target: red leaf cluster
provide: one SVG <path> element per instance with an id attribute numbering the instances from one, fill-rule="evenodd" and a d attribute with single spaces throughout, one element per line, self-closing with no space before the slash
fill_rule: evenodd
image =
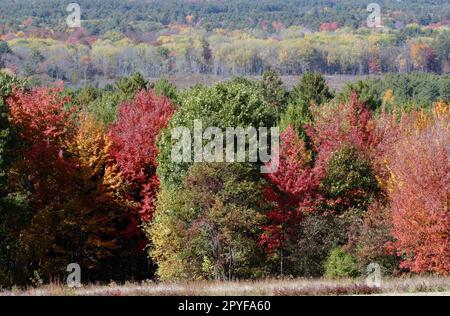
<path id="1" fill-rule="evenodd" d="M 271 224 L 262 227 L 263 233 L 260 240 L 260 244 L 267 246 L 270 251 L 282 247 L 283 242 L 288 239 L 293 237 L 296 225 L 301 221 L 302 213 L 313 207 L 320 200 L 317 193 L 318 181 L 316 176 L 309 165 L 310 157 L 303 140 L 299 138 L 293 128 L 290 126 L 281 134 L 280 155 L 280 160 L 279 167 L 276 173 L 267 174 L 266 177 L 270 184 L 266 189 L 266 198 L 275 205 L 274 209 L 267 213 L 267 217 Z"/>
<path id="2" fill-rule="evenodd" d="M 167 124 L 175 109 L 168 99 L 163 96 L 158 96 L 152 91 L 143 91 L 137 93 L 133 100 L 122 103 L 119 110 L 118 121 L 110 127 L 110 135 L 112 142 L 111 154 L 117 162 L 123 177 L 132 184 L 134 190 L 138 191 L 140 207 L 139 212 L 143 221 L 150 220 L 154 205 L 154 198 L 159 184 L 156 174 L 156 159 L 158 151 L 156 145 L 157 138 L 160 132 Z"/>
<path id="3" fill-rule="evenodd" d="M 313 149 L 317 154 L 317 158 L 315 164 L 315 171 L 321 180 L 325 176 L 327 164 L 332 154 L 345 145 L 350 145 L 360 150 L 371 160 L 375 153 L 375 149 L 379 141 L 376 129 L 376 125 L 372 118 L 372 111 L 362 102 L 358 101 L 356 93 L 353 92 L 348 103 L 340 103 L 337 107 L 326 110 L 321 109 L 321 112 L 317 108 L 314 114 L 315 118 L 315 123 L 306 127 L 308 135 L 313 140 Z"/>
<path id="4" fill-rule="evenodd" d="M 362 103 L 357 101 L 357 97 L 354 93 L 350 98 L 350 102 L 341 104 L 337 107 L 324 112 L 315 111 L 315 124 L 306 126 L 307 133 L 311 140 L 316 157 L 314 163 L 311 162 L 311 154 L 307 149 L 304 142 L 298 136 L 292 127 L 288 127 L 281 135 L 280 154 L 280 164 L 277 172 L 266 176 L 269 183 L 266 194 L 268 200 L 276 206 L 267 215 L 270 224 L 262 227 L 263 233 L 259 242 L 267 246 L 270 251 L 281 247 L 284 241 L 292 237 L 296 227 L 300 222 L 303 214 L 315 211 L 319 205 L 326 203 L 330 206 L 347 203 L 344 197 L 333 200 L 327 200 L 320 194 L 319 183 L 326 175 L 328 162 L 332 154 L 343 146 L 350 144 L 369 156 L 373 155 L 378 141 L 375 125 L 372 119 L 372 112 Z"/>
<path id="5" fill-rule="evenodd" d="M 402 258 L 401 267 L 417 273 L 430 272 L 447 275 L 450 271 L 450 213 L 449 209 L 450 199 L 449 189 L 450 185 L 450 168 L 449 161 L 450 157 L 449 114 L 447 105 L 447 114 L 430 121 L 420 114 L 415 120 L 411 120 L 415 126 L 410 126 L 401 130 L 401 124 L 397 131 L 398 139 L 387 152 L 388 165 L 391 175 L 389 193 L 393 229 L 392 234 L 396 240 L 392 245 L 397 254 Z"/>
<path id="6" fill-rule="evenodd" d="M 53 88 L 34 88 L 30 91 L 14 91 L 13 96 L 7 100 L 11 124 L 24 144 L 20 149 L 20 153 L 25 159 L 21 161 L 23 167 L 30 170 L 30 179 L 41 201 L 49 201 L 56 191 L 62 193 L 66 191 L 69 180 L 68 173 L 71 169 L 71 165 L 65 156 L 68 143 L 75 133 L 76 127 L 71 117 L 73 112 L 64 108 L 70 101 L 69 97 L 63 95 L 62 87 Z"/>

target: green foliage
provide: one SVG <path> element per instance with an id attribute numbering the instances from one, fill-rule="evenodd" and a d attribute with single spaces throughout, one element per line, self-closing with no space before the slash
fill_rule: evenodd
<path id="1" fill-rule="evenodd" d="M 168 81 L 167 79 L 163 78 L 161 78 L 151 85 L 157 95 L 163 95 L 170 99 L 173 103 L 178 105 L 180 103 L 180 99 L 177 90 L 176 86 Z"/>
<path id="2" fill-rule="evenodd" d="M 345 103 L 349 102 L 352 93 L 356 93 L 358 98 L 356 99 L 360 102 L 363 102 L 373 111 L 377 110 L 381 105 L 382 103 L 380 94 L 373 85 L 367 82 L 360 80 L 356 81 L 358 82 L 352 83 L 346 83 L 343 90 L 337 97 L 338 102 Z"/>
<path id="3" fill-rule="evenodd" d="M 191 210 L 185 207 L 183 197 L 178 190 L 169 189 L 169 187 L 163 186 L 158 193 L 157 200 L 158 201 L 152 222 L 144 224 L 144 231 L 151 242 L 149 249 L 149 255 L 158 265 L 157 274 L 160 279 L 165 280 L 178 280 L 189 278 L 190 264 L 185 259 L 183 255 L 184 239 L 184 233 L 180 228 L 179 223 L 185 221 L 189 218 Z"/>
<path id="4" fill-rule="evenodd" d="M 6 174 L 6 170 L 13 159 L 14 154 L 13 149 L 17 142 L 16 136 L 11 128 L 8 118 L 8 109 L 6 103 L 6 99 L 12 94 L 14 86 L 18 89 L 26 89 L 26 81 L 0 73 L 0 185 L 4 185 Z"/>
<path id="5" fill-rule="evenodd" d="M 161 278 L 166 279 L 174 275 L 181 278 L 196 279 L 225 279 L 257 277 L 264 273 L 264 257 L 258 245 L 259 227 L 263 219 L 261 211 L 261 197 L 262 188 L 259 181 L 259 174 L 252 166 L 247 164 L 204 163 L 192 165 L 182 189 L 176 192 L 175 202 L 165 200 L 166 205 L 160 203 L 155 215 L 155 219 L 149 231 L 153 244 L 153 248 L 150 253 L 152 257 L 160 266 L 158 273 Z M 163 233 L 160 230 L 164 224 Z M 178 241 L 173 240 L 178 237 Z"/>
<path id="6" fill-rule="evenodd" d="M 25 66 L 24 64 L 23 73 L 26 76 L 30 76 L 37 75 L 39 72 L 39 66 L 41 62 L 45 61 L 45 57 L 43 56 L 39 50 L 40 49 L 33 48 L 31 52 L 30 56 L 27 60 Z"/>
<path id="7" fill-rule="evenodd" d="M 37 65 L 45 60 L 45 58 L 39 50 L 40 49 L 33 49 L 31 53 L 30 60 L 30 62 Z"/>
<path id="8" fill-rule="evenodd" d="M 8 110 L 6 104 L 6 100 L 10 95 L 14 86 L 22 86 L 25 84 L 23 82 L 13 77 L 0 73 L 0 178 L 2 185 L 6 174 L 5 168 L 9 161 L 9 157 L 11 153 L 10 149 L 10 145 L 13 140 L 11 132 L 10 124 L 8 120 Z"/>
<path id="9" fill-rule="evenodd" d="M 29 194 L 19 193 L 10 193 L 0 198 L 0 287 L 5 286 L 12 286 L 22 279 L 23 280 L 26 273 L 18 262 L 17 254 L 20 248 L 20 241 L 22 229 L 29 223 L 32 212 L 29 204 L 30 198 Z M 5 191 L 3 187 L 1 191 Z"/>
<path id="10" fill-rule="evenodd" d="M 88 113 L 92 114 L 96 119 L 102 122 L 107 126 L 112 123 L 116 121 L 117 117 L 118 109 L 120 103 L 123 99 L 123 97 L 120 93 L 105 91 L 102 94 L 91 102 L 87 104 L 87 109 Z"/>
<path id="11" fill-rule="evenodd" d="M 321 105 L 328 102 L 333 96 L 329 90 L 329 88 L 325 78 L 321 74 L 317 73 L 307 73 L 302 76 L 300 82 L 295 86 L 290 94 L 290 103 L 300 106 L 308 106 L 312 103 L 317 105 Z"/>
<path id="12" fill-rule="evenodd" d="M 147 88 L 148 83 L 143 77 L 140 73 L 134 73 L 132 76 L 118 79 L 116 83 L 116 88 L 124 97 L 128 99 L 131 98 L 139 91 Z"/>
<path id="13" fill-rule="evenodd" d="M 3 41 L 0 40 L 0 55 L 5 54 L 7 54 L 12 52 L 7 42 Z"/>
<path id="14" fill-rule="evenodd" d="M 281 114 L 280 123 L 279 123 L 281 130 L 285 130 L 290 124 L 298 134 L 304 139 L 307 137 L 304 128 L 305 125 L 311 122 L 311 113 L 308 107 L 299 107 L 293 104 L 289 104 L 285 111 Z"/>
<path id="15" fill-rule="evenodd" d="M 415 72 L 410 74 L 388 74 L 382 78 L 365 81 L 365 85 L 369 85 L 372 95 L 381 97 L 389 90 L 393 91 L 394 100 L 389 104 L 385 105 L 385 111 L 390 112 L 395 109 L 408 111 L 420 108 L 430 108 L 434 102 L 441 100 L 447 101 L 450 100 L 450 77 L 447 75 L 439 75 Z M 377 100 L 377 106 L 379 104 Z"/>
<path id="16" fill-rule="evenodd" d="M 118 109 L 121 102 L 132 99 L 139 90 L 147 89 L 148 83 L 139 72 L 132 75 L 133 76 L 118 79 L 114 86 L 107 86 L 102 89 L 92 85 L 87 85 L 75 93 L 74 103 L 79 105 L 95 118 L 106 126 L 116 121 L 118 112 Z M 172 86 L 161 83 L 158 87 L 162 94 L 166 93 L 176 99 L 176 90 L 172 90 Z"/>
<path id="17" fill-rule="evenodd" d="M 288 245 L 287 250 L 290 254 L 286 259 L 286 273 L 294 276 L 313 277 L 323 276 L 324 272 L 324 262 L 332 249 L 338 245 L 345 245 L 348 241 L 347 233 L 351 222 L 351 216 L 346 216 L 338 217 L 330 215 L 314 214 L 307 214 L 301 223 L 299 228 L 299 232 L 294 242 Z"/>
<path id="18" fill-rule="evenodd" d="M 158 161 L 158 174 L 162 183 L 174 186 L 180 185 L 185 174 L 191 163 L 176 163 L 172 162 L 171 155 L 172 149 L 175 143 L 171 136 L 171 129 L 178 127 L 187 127 L 191 132 L 191 136 L 193 136 L 193 130 L 194 120 L 201 120 L 204 128 L 213 126 L 224 129 L 228 127 L 247 127 L 252 126 L 256 128 L 263 126 L 270 128 L 276 124 L 278 117 L 278 113 L 277 109 L 270 105 L 262 98 L 259 87 L 254 83 L 242 78 L 238 78 L 232 81 L 218 84 L 212 87 L 196 87 L 183 94 L 183 98 L 179 109 L 173 116 L 167 129 L 163 130 L 158 145 L 159 150 Z"/>
<path id="19" fill-rule="evenodd" d="M 332 250 L 324 265 L 325 269 L 325 275 L 332 278 L 336 278 L 349 277 L 353 278 L 358 276 L 360 273 L 360 269 L 356 260 L 352 255 L 348 254 L 341 249 L 343 248 L 337 247 Z"/>
<path id="20" fill-rule="evenodd" d="M 439 94 L 438 98 L 441 100 L 448 102 L 450 101 L 450 77 L 448 76 L 442 76 L 439 80 Z M 430 100 L 433 101 L 435 100 Z"/>
<path id="21" fill-rule="evenodd" d="M 201 56 L 202 54 L 202 61 L 200 73 L 209 73 L 211 72 L 213 57 L 212 51 L 210 45 L 210 44 L 207 39 L 203 37 L 201 41 L 202 51 Z"/>
<path id="22" fill-rule="evenodd" d="M 439 34 L 439 35 L 436 39 L 435 44 L 436 50 L 439 56 L 444 60 L 449 60 L 450 58 L 450 31 L 447 30 Z"/>
<path id="23" fill-rule="evenodd" d="M 262 79 L 260 83 L 262 94 L 266 102 L 273 106 L 278 107 L 276 108 L 282 109 L 286 106 L 287 100 L 287 92 L 283 86 L 282 80 L 280 76 L 277 72 L 273 70 L 268 71 L 264 72 Z"/>
<path id="24" fill-rule="evenodd" d="M 94 101 L 101 95 L 101 90 L 96 87 L 92 85 L 86 85 L 78 91 L 76 93 L 75 102 L 82 106 L 87 106 Z"/>
<path id="25" fill-rule="evenodd" d="M 12 285 L 15 279 L 17 271 L 16 260 L 15 255 L 20 234 L 20 230 L 29 218 L 30 210 L 28 206 L 28 196 L 25 194 L 12 192 L 8 185 L 8 175 L 11 164 L 16 158 L 14 149 L 18 146 L 18 141 L 8 119 L 8 111 L 5 100 L 11 95 L 14 86 L 18 88 L 25 88 L 25 82 L 13 77 L 6 75 L 0 73 L 0 286 L 4 285 L 8 286 Z"/>
<path id="26" fill-rule="evenodd" d="M 167 59 L 169 56 L 170 51 L 167 47 L 161 46 L 160 45 L 157 49 L 158 56 L 162 59 Z"/>
<path id="27" fill-rule="evenodd" d="M 312 114 L 310 108 L 312 104 L 319 106 L 330 101 L 333 96 L 329 90 L 329 88 L 325 78 L 321 74 L 313 73 L 304 74 L 298 84 L 294 87 L 289 96 L 289 105 L 286 111 L 281 118 L 280 126 L 283 130 L 290 124 L 299 134 L 302 138 L 307 139 L 304 129 L 304 125 L 312 122 Z"/>
<path id="28" fill-rule="evenodd" d="M 319 29 L 321 22 L 339 21 L 341 25 L 354 28 L 364 25 L 367 15 L 365 11 L 360 8 L 366 8 L 367 2 L 360 0 L 318 0 L 313 2 L 306 0 L 285 0 L 281 2 L 276 2 L 272 0 L 262 0 L 257 2 L 250 0 L 230 0 L 225 3 L 219 0 L 203 1 L 194 1 L 174 0 L 170 1 L 156 0 L 149 6 L 147 0 L 134 0 L 132 4 L 117 0 L 110 0 L 106 2 L 101 0 L 79 0 L 80 7 L 86 8 L 83 12 L 83 19 L 85 27 L 93 34 L 102 34 L 112 31 L 136 31 L 140 32 L 158 30 L 165 25 L 185 22 L 185 17 L 189 14 L 195 17 L 193 22 L 201 21 L 207 29 L 222 28 L 242 29 L 255 28 L 263 29 L 259 21 L 268 20 L 267 31 L 272 32 L 277 31 L 270 22 L 282 22 L 285 26 L 298 25 L 304 25 L 309 28 Z M 416 23 L 424 24 L 440 22 L 448 18 L 449 6 L 446 0 L 438 0 L 431 2 L 415 1 L 407 4 L 401 1 L 380 0 L 380 5 L 387 11 L 382 23 L 392 27 L 397 20 L 403 24 Z M 58 30 L 62 29 L 60 20 L 66 17 L 63 9 L 49 16 L 47 11 L 60 5 L 59 0 L 44 0 L 46 1 L 30 2 L 25 6 L 15 2 L 7 2 L 3 4 L 4 19 L 3 23 L 19 29 L 25 17 L 33 17 L 33 26 L 47 27 Z M 393 19 L 391 12 L 403 12 Z M 318 10 L 325 7 L 332 8 L 328 10 Z"/>
<path id="29" fill-rule="evenodd" d="M 366 210 L 371 203 L 373 199 L 380 191 L 373 169 L 365 157 L 353 146 L 346 145 L 339 150 L 333 153 L 328 164 L 326 176 L 321 183 L 321 189 L 325 197 L 334 200 L 340 199 L 342 203 L 334 203 L 334 211 L 341 212 L 350 206 L 357 209 Z"/>

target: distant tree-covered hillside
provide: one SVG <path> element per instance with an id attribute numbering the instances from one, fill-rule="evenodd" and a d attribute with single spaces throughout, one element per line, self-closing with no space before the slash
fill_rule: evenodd
<path id="1" fill-rule="evenodd" d="M 366 11 L 367 5 L 372 1 L 362 0 L 284 0 L 280 1 L 268 0 L 207 0 L 151 0 L 77 0 L 82 9 L 82 18 L 86 23 L 86 27 L 95 35 L 113 30 L 118 31 L 134 30 L 151 31 L 171 24 L 184 22 L 188 18 L 191 23 L 201 24 L 204 28 L 227 28 L 236 29 L 253 28 L 267 24 L 272 27 L 271 21 L 282 23 L 286 26 L 301 25 L 315 29 L 319 29 L 322 23 L 338 22 L 342 26 L 349 26 L 355 28 L 365 25 L 366 17 L 370 14 Z M 65 28 L 66 6 L 73 1 L 47 0 L 15 1 L 11 0 L 0 0 L 1 5 L 0 16 L 0 23 L 16 29 L 30 24 L 36 27 L 42 27 Z M 392 26 L 396 23 L 415 23 L 426 25 L 443 21 L 450 19 L 450 3 L 445 0 L 414 0 L 406 1 L 378 0 L 385 25 Z"/>

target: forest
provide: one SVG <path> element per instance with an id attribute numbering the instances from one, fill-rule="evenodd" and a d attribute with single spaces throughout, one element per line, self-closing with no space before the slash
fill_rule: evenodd
<path id="1" fill-rule="evenodd" d="M 240 77 L 210 86 L 197 85 L 181 91 L 164 78 L 150 83 L 139 73 L 118 80 L 112 85 L 101 89 L 92 84 L 74 90 L 59 84 L 46 87 L 32 86 L 26 79 L 0 74 L 1 104 L 0 281 L 3 287 L 43 284 L 64 279 L 67 264 L 75 262 L 82 267 L 84 283 L 151 279 L 164 280 L 228 280 L 273 277 L 306 277 L 353 278 L 363 275 L 368 264 L 379 263 L 384 275 L 448 275 L 450 270 L 450 231 L 448 163 L 450 151 L 450 77 L 424 73 L 399 74 L 347 84 L 342 91 L 332 91 L 321 74 L 306 73 L 290 91 L 286 90 L 278 73 L 271 69 L 258 82 Z M 192 118 L 202 119 L 205 126 L 230 127 L 264 126 L 280 128 L 279 167 L 276 172 L 261 175 L 258 163 L 176 163 L 171 158 L 171 130 L 178 126 L 192 127 Z"/>
<path id="2" fill-rule="evenodd" d="M 25 77 L 35 85 L 47 85 L 63 79 L 67 86 L 81 87 L 87 83 L 97 83 L 102 87 L 121 77 L 127 77 L 138 71 L 145 77 L 211 75 L 229 78 L 238 75 L 261 75 L 266 70 L 275 69 L 282 75 L 299 75 L 309 72 L 319 72 L 325 74 L 362 74 L 405 73 L 417 71 L 449 74 L 450 40 L 450 8 L 447 1 L 380 1 L 382 27 L 370 28 L 365 24 L 369 15 L 366 1 L 318 1 L 290 0 L 277 2 L 241 0 L 223 1 L 117 1 L 79 1 L 81 12 L 81 27 L 73 28 L 66 26 L 66 3 L 54 0 L 18 2 L 3 0 L 0 15 L 0 67 L 9 73 Z"/>
<path id="3" fill-rule="evenodd" d="M 296 280 L 320 283 L 316 294 L 373 294 L 383 290 L 353 283 L 366 277 L 368 267 L 379 266 L 390 292 L 409 291 L 408 285 L 396 285 L 409 278 L 429 278 L 439 291 L 449 293 L 448 280 L 450 272 L 450 2 L 443 0 L 377 1 L 381 9 L 381 25 L 372 28 L 367 25 L 369 1 L 357 0 L 100 0 L 77 0 L 81 10 L 81 27 L 69 27 L 67 6 L 71 1 L 47 0 L 0 0 L 0 292 L 40 288 L 54 284 L 65 284 L 70 263 L 80 266 L 83 285 L 89 286 L 135 282 L 151 282 L 147 290 L 171 294 L 164 284 L 197 289 L 203 296 L 210 283 L 221 288 L 223 282 L 261 282 L 261 293 L 273 294 L 272 279 L 279 295 L 308 294 L 309 289 L 297 289 Z M 200 120 L 205 128 L 267 128 L 270 132 L 270 157 L 278 157 L 276 170 L 266 173 L 259 172 L 274 161 L 174 161 L 174 131 L 180 127 L 192 134 L 196 134 L 195 120 Z M 190 138 L 187 147 L 211 148 L 204 137 L 199 141 Z M 251 148 L 250 137 L 234 147 Z M 183 78 L 187 85 L 177 85 L 174 78 Z"/>
<path id="4" fill-rule="evenodd" d="M 192 23 L 203 25 L 207 30 L 223 28 L 237 30 L 254 28 L 260 26 L 262 21 L 273 22 L 281 22 L 287 27 L 295 25 L 303 25 L 314 30 L 319 30 L 321 23 L 337 22 L 342 26 L 357 28 L 364 25 L 367 16 L 366 7 L 371 2 L 362 0 L 285 0 L 281 1 L 265 0 L 256 1 L 248 0 L 172 0 L 168 1 L 160 0 L 109 0 L 105 1 L 95 0 L 80 0 L 75 2 L 81 6 L 83 18 L 90 35 L 97 35 L 112 31 L 126 32 L 131 31 L 152 31 L 161 29 L 171 24 L 185 23 L 186 16 L 192 16 Z M 61 31 L 65 29 L 66 7 L 71 1 L 49 0 L 34 0 L 25 2 L 10 0 L 1 0 L 2 9 L 0 15 L 2 23 L 13 29 L 18 30 L 25 25 L 23 21 L 30 18 L 33 20 L 26 24 L 36 27 L 47 27 Z M 425 25 L 442 22 L 450 19 L 449 3 L 444 0 L 418 0 L 402 1 L 380 0 L 376 2 L 384 9 L 387 26 L 392 27 L 398 22 L 405 24 L 415 23 Z"/>

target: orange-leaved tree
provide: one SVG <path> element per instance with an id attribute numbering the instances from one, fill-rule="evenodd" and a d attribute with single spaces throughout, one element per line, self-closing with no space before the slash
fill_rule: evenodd
<path id="1" fill-rule="evenodd" d="M 148 265 L 143 250 L 143 233 L 133 228 L 139 225 L 132 211 L 134 206 L 126 197 L 129 187 L 118 170 L 117 164 L 109 153 L 112 143 L 104 125 L 89 116 L 81 115 L 78 131 L 69 147 L 76 170 L 72 178 L 75 186 L 72 199 L 64 208 L 70 212 L 69 217 L 78 219 L 68 231 L 77 231 L 77 235 L 72 240 L 80 242 L 72 247 L 77 250 L 77 262 L 84 265 L 85 273 L 90 272 L 94 280 L 106 279 L 125 280 L 130 277 L 139 278 L 148 276 Z"/>
<path id="2" fill-rule="evenodd" d="M 403 119 L 396 132 L 396 141 L 387 153 L 388 167 L 390 171 L 389 192 L 393 225 L 393 235 L 395 240 L 392 244 L 393 249 L 402 258 L 401 267 L 417 273 L 432 272 L 440 274 L 448 274 L 450 270 L 450 212 L 449 208 L 450 168 L 449 164 L 450 154 L 450 106 L 443 102 L 438 102 L 429 114 L 423 110 L 406 115 Z"/>

